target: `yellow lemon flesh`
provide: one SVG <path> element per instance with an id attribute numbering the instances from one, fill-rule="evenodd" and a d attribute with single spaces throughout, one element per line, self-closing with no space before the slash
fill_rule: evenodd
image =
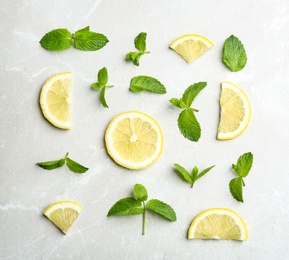
<path id="1" fill-rule="evenodd" d="M 247 240 L 248 236 L 248 231 L 246 226 L 242 218 L 235 212 L 229 209 L 223 208 L 212 208 L 201 213 L 193 220 L 189 228 L 188 233 L 188 239 L 205 239 L 228 240 L 236 240 L 243 241 Z"/>
<path id="2" fill-rule="evenodd" d="M 64 129 L 71 129 L 71 99 L 72 77 L 72 72 L 63 72 L 65 73 L 60 73 L 53 76 L 48 79 L 44 84 L 41 91 L 40 96 L 40 105 L 42 112 L 44 116 L 50 123 L 59 128 Z"/>
<path id="3" fill-rule="evenodd" d="M 218 129 L 217 139 L 222 140 L 227 140 L 232 139 L 242 134 L 247 127 L 250 121 L 251 115 L 251 108 L 249 100 L 247 96 L 244 91 L 237 86 L 232 83 L 223 81 L 222 83 L 222 87 L 220 101 L 220 119 Z"/>
<path id="4" fill-rule="evenodd" d="M 105 135 L 105 142 L 107 151 L 114 161 L 120 165 L 127 168 L 136 170 L 146 168 L 156 161 L 160 157 L 163 147 L 163 133 L 158 123 L 153 118 L 146 114 L 138 111 L 131 111 L 122 113 L 114 117 L 108 126 Z"/>
<path id="5" fill-rule="evenodd" d="M 205 37 L 200 35 L 194 34 L 188 34 L 178 38 L 171 43 L 169 47 L 179 54 L 180 55 L 189 63 L 194 61 L 204 54 L 207 50 L 214 46 L 214 44 L 209 40 Z"/>
<path id="6" fill-rule="evenodd" d="M 78 217 L 83 208 L 82 207 L 82 206 L 77 203 L 73 201 L 60 201 L 62 202 L 57 202 L 52 204 L 47 208 L 44 211 L 44 215 L 51 221 L 65 234 L 66 234 L 69 229 Z"/>

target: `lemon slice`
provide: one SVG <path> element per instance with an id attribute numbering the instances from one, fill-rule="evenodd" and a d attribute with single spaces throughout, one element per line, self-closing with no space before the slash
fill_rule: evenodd
<path id="1" fill-rule="evenodd" d="M 188 34 L 178 38 L 171 43 L 169 47 L 179 54 L 180 55 L 189 63 L 194 61 L 204 54 L 207 50 L 214 46 L 214 44 L 209 40 L 205 37 L 200 35 L 194 34 Z"/>
<path id="2" fill-rule="evenodd" d="M 163 147 L 163 133 L 158 123 L 153 118 L 146 114 L 138 111 L 131 111 L 122 113 L 114 117 L 108 126 L 105 135 L 105 142 L 107 151 L 114 161 L 120 165 L 127 168 L 136 170 L 145 168 L 152 164 L 160 157 Z"/>
<path id="3" fill-rule="evenodd" d="M 65 234 L 66 234 L 69 229 L 75 221 L 79 215 L 83 208 L 77 202 L 71 201 L 61 201 L 52 204 L 47 208 L 44 211 L 44 215 L 51 221 Z"/>
<path id="4" fill-rule="evenodd" d="M 70 103 L 71 99 L 72 77 L 72 72 L 63 72 L 65 73 L 60 73 L 53 76 L 48 79 L 44 84 L 41 91 L 40 96 L 40 104 L 42 112 L 44 116 L 50 123 L 59 128 L 64 129 L 71 129 L 71 107 Z"/>
<path id="5" fill-rule="evenodd" d="M 188 239 L 205 239 L 228 240 L 238 240 L 242 241 L 247 240 L 248 236 L 248 231 L 246 226 L 244 222 L 240 216 L 235 212 L 229 209 L 223 208 L 213 208 L 205 211 L 199 214 L 192 222 L 189 228 L 188 233 Z"/>
<path id="6" fill-rule="evenodd" d="M 249 100 L 245 92 L 235 85 L 229 82 L 222 82 L 222 87 L 220 101 L 220 120 L 219 124 L 218 129 L 217 139 L 222 140 L 227 140 L 232 139 L 242 134 L 247 127 L 249 123 L 251 116 L 251 108 Z"/>

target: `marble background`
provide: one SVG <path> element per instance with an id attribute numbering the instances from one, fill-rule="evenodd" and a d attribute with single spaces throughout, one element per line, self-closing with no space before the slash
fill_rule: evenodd
<path id="1" fill-rule="evenodd" d="M 0 178 L 0 259 L 288 259 L 289 207 L 289 154 L 288 149 L 289 127 L 289 6 L 287 0 L 245 0 L 241 1 L 223 0 L 174 1 L 170 0 L 83 1 L 79 0 L 1 0 L 0 17 L 0 75 L 1 79 L 0 96 L 1 125 L 0 146 L 1 169 Z M 149 168 L 139 171 L 131 171 L 116 165 L 107 155 L 103 140 L 104 132 L 109 122 L 116 114 L 134 109 L 142 111 L 154 117 L 162 127 L 166 139 L 163 153 L 159 160 Z M 212 207 L 228 207 L 240 213 L 250 230 L 248 242 L 186 240 L 186 233 L 193 218 L 202 211 Z M 55 128 L 44 119 L 38 104 L 40 89 L 45 80 L 57 72 L 72 71 L 74 76 L 73 97 L 73 127 L 68 131 Z M 246 131 L 238 138 L 228 141 L 216 141 L 216 134 L 219 117 L 219 106 L 220 84 L 222 80 L 234 82 L 246 92 L 252 104 L 252 119 Z M 157 198 L 170 204 L 176 210 L 178 221 L 173 223 L 148 213 L 146 236 L 141 236 L 141 216 L 123 217 L 106 217 L 108 210 L 118 199 L 130 196 L 134 183 L 141 183 L 147 187 L 149 198 Z M 93 53 L 80 51 L 73 48 L 62 52 L 48 52 L 38 42 L 46 32 L 58 28 L 67 28 L 73 32 L 88 25 L 95 31 L 105 34 L 110 42 L 102 49 Z M 206 81 L 208 85 L 195 100 L 194 106 L 200 110 L 197 116 L 202 128 L 202 136 L 199 142 L 193 143 L 183 138 L 177 127 L 178 110 L 167 101 L 173 97 L 180 97 L 188 86 L 199 81 Z M 168 47 L 172 40 L 186 33 L 198 33 L 208 38 L 216 45 L 195 63 L 188 64 Z M 53 202 L 68 199 L 82 204 L 85 209 L 66 236 L 42 215 L 44 209 Z M 254 155 L 254 165 L 244 187 L 244 205 L 235 201 L 229 193 L 228 184 L 234 175 L 230 168 L 240 155 L 250 150 Z M 244 44 L 249 59 L 245 68 L 236 74 L 231 72 L 220 62 L 224 40 L 232 34 L 238 36 Z M 134 94 L 128 91 L 130 79 L 139 74 L 149 75 L 158 79 L 166 86 L 168 94 L 164 95 L 145 93 Z M 89 168 L 88 172 L 82 175 L 74 174 L 64 167 L 50 172 L 35 166 L 36 162 L 62 158 L 68 151 L 71 157 Z M 201 169 L 215 164 L 215 168 L 191 188 L 174 174 L 173 163 L 178 163 L 189 169 L 196 165 Z M 134 50 L 133 38 L 142 31 L 147 32 L 147 48 L 152 54 L 143 56 L 139 67 L 124 61 L 125 53 Z M 109 83 L 116 87 L 107 91 L 107 101 L 110 108 L 106 109 L 100 105 L 98 93 L 90 88 L 90 84 L 96 81 L 97 71 L 104 66 L 108 67 Z"/>

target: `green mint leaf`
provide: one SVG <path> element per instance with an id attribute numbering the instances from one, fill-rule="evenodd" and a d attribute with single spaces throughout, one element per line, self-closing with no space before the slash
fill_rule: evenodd
<path id="1" fill-rule="evenodd" d="M 42 168 L 46 170 L 51 170 L 61 167 L 65 164 L 65 159 L 62 159 L 53 161 L 41 162 L 35 164 Z"/>
<path id="2" fill-rule="evenodd" d="M 137 76 L 132 78 L 130 83 L 130 87 L 129 89 L 134 92 L 148 91 L 151 92 L 160 94 L 164 94 L 166 93 L 166 89 L 162 83 L 161 83 L 156 79 L 152 77 L 148 76 Z"/>
<path id="3" fill-rule="evenodd" d="M 108 80 L 108 73 L 106 67 L 103 67 L 103 68 L 99 70 L 98 75 L 98 82 L 103 86 L 105 86 L 107 84 Z"/>
<path id="4" fill-rule="evenodd" d="M 139 184 L 135 184 L 134 187 L 134 194 L 137 200 L 143 202 L 141 201 L 146 201 L 148 197 L 147 191 L 145 187 L 143 185 Z"/>
<path id="5" fill-rule="evenodd" d="M 105 97 L 105 93 L 106 87 L 103 87 L 100 92 L 100 98 L 101 104 L 104 106 L 102 107 L 109 108 L 106 102 Z"/>
<path id="6" fill-rule="evenodd" d="M 231 71 L 236 72 L 242 70 L 245 66 L 247 61 L 247 57 L 245 49 L 242 43 L 238 38 L 233 35 L 232 35 L 228 38 L 227 38 L 224 44 L 223 50 L 223 54 L 222 58 L 223 62 Z"/>
<path id="7" fill-rule="evenodd" d="M 244 202 L 243 199 L 242 193 L 243 181 L 241 177 L 237 177 L 239 178 L 232 179 L 229 184 L 229 188 L 232 195 L 236 200 L 240 202 Z"/>
<path id="8" fill-rule="evenodd" d="M 49 32 L 44 35 L 40 41 L 40 43 L 42 46 L 44 48 L 51 51 L 60 51 L 68 49 L 72 44 L 72 34 L 66 29 L 61 29 L 63 28 L 59 29 L 56 29 Z"/>
<path id="9" fill-rule="evenodd" d="M 129 197 L 127 198 L 125 198 L 118 201 L 111 207 L 107 215 L 108 216 L 117 215 L 124 216 L 129 215 L 133 215 L 142 214 L 144 211 L 144 209 L 141 202 L 133 198 Z"/>
<path id="10" fill-rule="evenodd" d="M 99 82 L 95 82 L 97 83 L 94 83 L 90 86 L 93 88 L 97 90 L 103 87 Z"/>
<path id="11" fill-rule="evenodd" d="M 197 166 L 194 166 L 193 170 L 192 168 L 192 173 L 191 174 L 193 182 L 195 182 L 197 180 L 198 170 Z"/>
<path id="12" fill-rule="evenodd" d="M 176 172 L 178 176 L 187 182 L 191 183 L 192 185 L 193 181 L 190 175 L 185 168 L 184 169 L 181 165 L 177 164 L 174 164 L 175 168 L 176 168 Z"/>
<path id="13" fill-rule="evenodd" d="M 146 209 L 148 209 L 158 214 L 171 221 L 176 221 L 176 214 L 172 207 L 165 203 L 161 201 L 156 199 L 153 199 L 149 201 L 146 206 Z"/>
<path id="14" fill-rule="evenodd" d="M 185 107 L 190 107 L 192 103 L 195 98 L 200 92 L 203 89 L 207 86 L 207 83 L 205 82 L 198 82 L 188 87 L 185 91 L 181 99 L 181 101 L 187 106 Z"/>
<path id="15" fill-rule="evenodd" d="M 76 173 L 84 173 L 90 168 L 87 168 L 72 160 L 69 158 L 67 156 L 65 160 L 67 165 L 70 170 Z"/>
<path id="16" fill-rule="evenodd" d="M 178 108 L 182 108 L 180 104 L 180 100 L 177 98 L 173 98 L 168 101 L 173 105 Z"/>
<path id="17" fill-rule="evenodd" d="M 144 54 L 143 53 L 135 52 L 131 52 L 126 55 L 126 59 L 127 61 L 131 61 L 135 64 L 133 65 L 139 66 L 139 61 L 140 57 Z"/>
<path id="18" fill-rule="evenodd" d="M 246 153 L 245 153 L 238 158 L 236 165 L 232 164 L 232 168 L 235 172 L 235 173 L 241 177 L 245 177 L 248 175 L 253 163 L 253 154 L 250 152 Z"/>
<path id="19" fill-rule="evenodd" d="M 207 173 L 213 168 L 215 167 L 215 165 L 210 167 L 209 167 L 205 169 L 197 175 L 197 180 L 202 177 Z"/>
<path id="20" fill-rule="evenodd" d="M 134 42 L 136 50 L 137 48 L 140 51 L 144 52 L 146 49 L 146 40 L 147 34 L 148 33 L 142 32 L 135 38 Z"/>
<path id="21" fill-rule="evenodd" d="M 193 141 L 197 142 L 199 139 L 201 135 L 201 130 L 200 125 L 197 120 L 194 114 L 194 112 L 192 108 L 187 108 L 181 112 L 178 118 L 178 125 L 179 129 L 183 136 L 191 141 Z"/>
<path id="22" fill-rule="evenodd" d="M 97 33 L 89 31 L 89 27 L 86 27 L 82 29 L 77 31 L 75 34 L 74 39 L 74 47 L 81 50 L 88 51 L 94 51 L 98 50 L 102 48 L 109 42 L 107 38 L 102 34 Z"/>

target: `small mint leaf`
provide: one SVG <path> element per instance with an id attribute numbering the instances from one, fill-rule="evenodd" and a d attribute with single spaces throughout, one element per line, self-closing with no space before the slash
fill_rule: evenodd
<path id="1" fill-rule="evenodd" d="M 147 191 L 145 187 L 143 185 L 139 184 L 135 184 L 134 187 L 134 194 L 137 200 L 143 202 L 141 201 L 146 201 L 148 197 Z"/>
<path id="2" fill-rule="evenodd" d="M 53 161 L 41 162 L 35 164 L 42 168 L 46 170 L 51 170 L 61 167 L 65 164 L 65 159 L 62 159 Z"/>
<path id="3" fill-rule="evenodd" d="M 103 67 L 103 68 L 99 70 L 98 75 L 98 82 L 103 86 L 105 86 L 107 84 L 108 80 L 108 73 L 106 67 Z"/>
<path id="4" fill-rule="evenodd" d="M 181 108 L 180 104 L 180 100 L 177 98 L 173 98 L 168 101 L 173 105 L 178 108 Z"/>
<path id="5" fill-rule="evenodd" d="M 103 87 L 100 92 L 100 98 L 101 104 L 104 106 L 102 107 L 109 108 L 106 102 L 105 95 L 105 93 L 106 87 Z"/>
<path id="6" fill-rule="evenodd" d="M 142 214 L 144 210 L 144 209 L 141 202 L 133 198 L 129 197 L 127 198 L 125 198 L 118 201 L 111 207 L 107 215 L 107 216 L 118 215 L 122 216 L 133 215 Z"/>
<path id="7" fill-rule="evenodd" d="M 190 107 L 192 103 L 196 97 L 200 92 L 203 89 L 207 86 L 207 83 L 205 82 L 198 82 L 188 87 L 185 91 L 181 99 L 181 100 L 185 105 L 186 107 Z"/>
<path id="8" fill-rule="evenodd" d="M 215 165 L 210 167 L 209 167 L 205 169 L 197 175 L 197 179 L 201 178 L 202 177 L 207 173 L 213 168 L 215 167 Z"/>
<path id="9" fill-rule="evenodd" d="M 243 182 L 241 177 L 237 177 L 239 178 L 232 179 L 229 184 L 229 188 L 232 196 L 238 201 L 240 202 L 244 202 L 242 192 Z"/>
<path id="10" fill-rule="evenodd" d="M 130 83 L 130 87 L 129 89 L 134 92 L 148 91 L 151 92 L 160 94 L 164 94 L 166 93 L 166 89 L 163 84 L 156 79 L 152 77 L 148 76 L 144 76 L 140 75 L 132 78 Z"/>
<path id="11" fill-rule="evenodd" d="M 95 82 L 97 83 L 94 83 L 90 86 L 93 88 L 97 90 L 103 87 L 99 82 Z"/>
<path id="12" fill-rule="evenodd" d="M 201 135 L 201 130 L 200 125 L 197 120 L 194 114 L 194 112 L 192 108 L 187 108 L 181 112 L 178 118 L 178 125 L 179 129 L 183 136 L 191 141 L 193 141 L 197 142 L 199 139 Z"/>
<path id="13" fill-rule="evenodd" d="M 76 162 L 72 160 L 68 157 L 67 156 L 65 160 L 67 165 L 70 170 L 76 173 L 84 173 L 90 168 L 87 168 Z"/>
<path id="14" fill-rule="evenodd" d="M 147 33 L 143 32 L 142 32 L 135 38 L 134 42 L 136 50 L 137 49 L 142 52 L 144 52 L 146 49 L 146 41 Z"/>
<path id="15" fill-rule="evenodd" d="M 51 51 L 60 51 L 68 49 L 72 44 L 72 34 L 66 29 L 60 28 L 62 29 L 56 29 L 49 32 L 44 35 L 40 41 L 40 43 L 42 46 L 44 48 Z"/>
<path id="16" fill-rule="evenodd" d="M 235 173 L 241 177 L 245 177 L 248 175 L 253 163 L 253 154 L 250 152 L 246 153 L 245 153 L 238 158 L 236 165 L 232 164 L 232 168 L 235 172 Z"/>
<path id="17" fill-rule="evenodd" d="M 176 221 L 176 214 L 172 207 L 165 203 L 161 201 L 156 199 L 153 199 L 149 201 L 146 206 L 146 209 L 148 209 L 158 214 L 171 221 Z"/>
<path id="18" fill-rule="evenodd" d="M 192 184 L 193 182 L 191 177 L 187 170 L 180 165 L 178 164 L 174 164 L 175 168 L 176 168 L 176 172 L 178 176 L 187 182 L 191 183 Z"/>

